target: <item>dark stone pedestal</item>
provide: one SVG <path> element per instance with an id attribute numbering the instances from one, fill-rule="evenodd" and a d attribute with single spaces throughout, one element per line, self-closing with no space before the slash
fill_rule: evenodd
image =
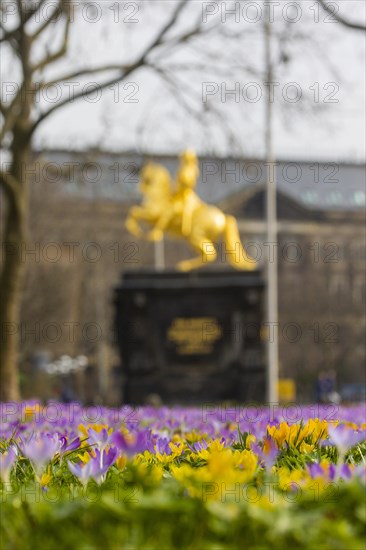
<path id="1" fill-rule="evenodd" d="M 124 273 L 121 286 L 116 289 L 116 328 L 124 375 L 123 402 L 144 404 L 152 394 L 157 394 L 164 403 L 197 403 L 230 400 L 238 402 L 253 401 L 263 401 L 265 397 L 265 350 L 262 340 L 264 283 L 259 272 L 217 271 L 198 270 L 191 273 L 142 271 L 129 271 Z"/>

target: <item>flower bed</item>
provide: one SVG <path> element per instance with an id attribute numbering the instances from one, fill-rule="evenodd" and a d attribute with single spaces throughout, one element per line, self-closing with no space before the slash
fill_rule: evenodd
<path id="1" fill-rule="evenodd" d="M 232 407 L 205 404 L 200 408 L 132 408 L 110 409 L 98 407 L 84 408 L 77 404 L 63 405 L 54 403 L 43 406 L 35 402 L 2 404 L 1 445 L 2 511 L 2 547 L 7 548 L 137 548 L 342 548 L 363 548 L 366 440 L 365 405 L 346 408 L 334 406 L 278 407 Z"/>

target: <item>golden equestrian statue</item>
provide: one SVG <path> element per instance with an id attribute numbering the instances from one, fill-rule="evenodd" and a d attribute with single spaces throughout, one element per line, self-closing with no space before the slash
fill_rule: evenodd
<path id="1" fill-rule="evenodd" d="M 223 239 L 225 247 L 225 256 L 233 267 L 242 270 L 253 270 L 257 267 L 255 261 L 248 256 L 241 243 L 236 220 L 233 216 L 226 215 L 217 207 L 204 203 L 194 191 L 199 174 L 198 160 L 195 153 L 191 150 L 187 150 L 180 156 L 180 164 L 176 177 L 175 187 L 173 186 L 170 174 L 164 166 L 153 163 L 149 163 L 142 169 L 139 189 L 143 195 L 142 206 L 133 206 L 129 211 L 126 223 L 127 229 L 137 237 L 157 241 L 162 239 L 165 232 L 170 235 L 183 238 L 200 254 L 196 258 L 179 262 L 177 266 L 180 270 L 187 271 L 199 267 L 208 262 L 214 261 L 217 256 L 214 243 L 219 239 Z M 152 229 L 145 234 L 141 224 L 149 225 Z"/>

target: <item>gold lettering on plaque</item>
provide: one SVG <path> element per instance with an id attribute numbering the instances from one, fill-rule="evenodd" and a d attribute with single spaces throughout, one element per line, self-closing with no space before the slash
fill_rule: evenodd
<path id="1" fill-rule="evenodd" d="M 215 317 L 199 317 L 195 318 L 174 318 L 167 332 L 168 340 L 175 343 L 177 348 L 177 353 L 181 355 L 191 355 L 198 354 L 202 355 L 209 354 L 213 351 L 213 347 L 215 343 L 222 335 L 222 330 Z"/>

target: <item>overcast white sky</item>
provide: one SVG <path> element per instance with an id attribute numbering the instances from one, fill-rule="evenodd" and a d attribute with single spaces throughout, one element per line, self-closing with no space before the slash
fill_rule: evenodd
<path id="1" fill-rule="evenodd" d="M 224 12 L 234 3 L 206 2 L 195 0 L 181 13 L 178 29 L 171 36 L 183 29 L 193 27 L 198 17 L 204 20 L 203 28 L 218 20 L 218 29 L 197 38 L 183 47 L 162 49 L 153 59 L 178 82 L 179 91 L 174 94 L 158 75 L 149 69 L 144 69 L 132 75 L 126 83 L 102 93 L 98 102 L 82 100 L 56 113 L 40 126 L 35 137 L 36 147 L 79 149 L 96 146 L 106 150 L 121 151 L 128 149 L 148 150 L 152 152 L 175 153 L 188 146 L 193 146 L 201 153 L 226 155 L 259 156 L 263 155 L 265 103 L 262 84 L 264 63 L 263 7 L 261 1 L 235 3 L 239 9 L 234 16 Z M 276 154 L 281 158 L 364 160 L 365 153 L 365 34 L 326 20 L 327 15 L 316 7 L 315 1 L 290 2 L 284 0 L 274 3 L 274 41 L 273 56 L 276 62 L 274 102 L 275 116 L 274 133 Z M 87 64 L 93 66 L 105 62 L 129 63 L 134 60 L 163 24 L 177 3 L 168 0 L 149 2 L 113 2 L 99 0 L 82 13 L 76 13 L 71 30 L 68 56 L 58 64 L 47 77 L 59 75 Z M 365 1 L 339 1 L 340 13 L 356 21 L 365 22 Z M 1 55 L 3 83 L 17 81 L 18 68 L 4 48 Z M 51 29 L 46 41 L 34 51 L 34 59 L 56 45 L 59 38 L 57 25 Z M 92 77 L 85 80 L 75 79 L 73 85 L 75 90 L 98 79 Z M 51 104 L 41 100 L 39 109 Z M 225 96 L 225 88 L 237 93 Z M 280 55 L 288 61 L 278 65 Z M 180 108 L 182 96 L 187 107 Z M 296 94 L 302 99 L 292 102 Z"/>

